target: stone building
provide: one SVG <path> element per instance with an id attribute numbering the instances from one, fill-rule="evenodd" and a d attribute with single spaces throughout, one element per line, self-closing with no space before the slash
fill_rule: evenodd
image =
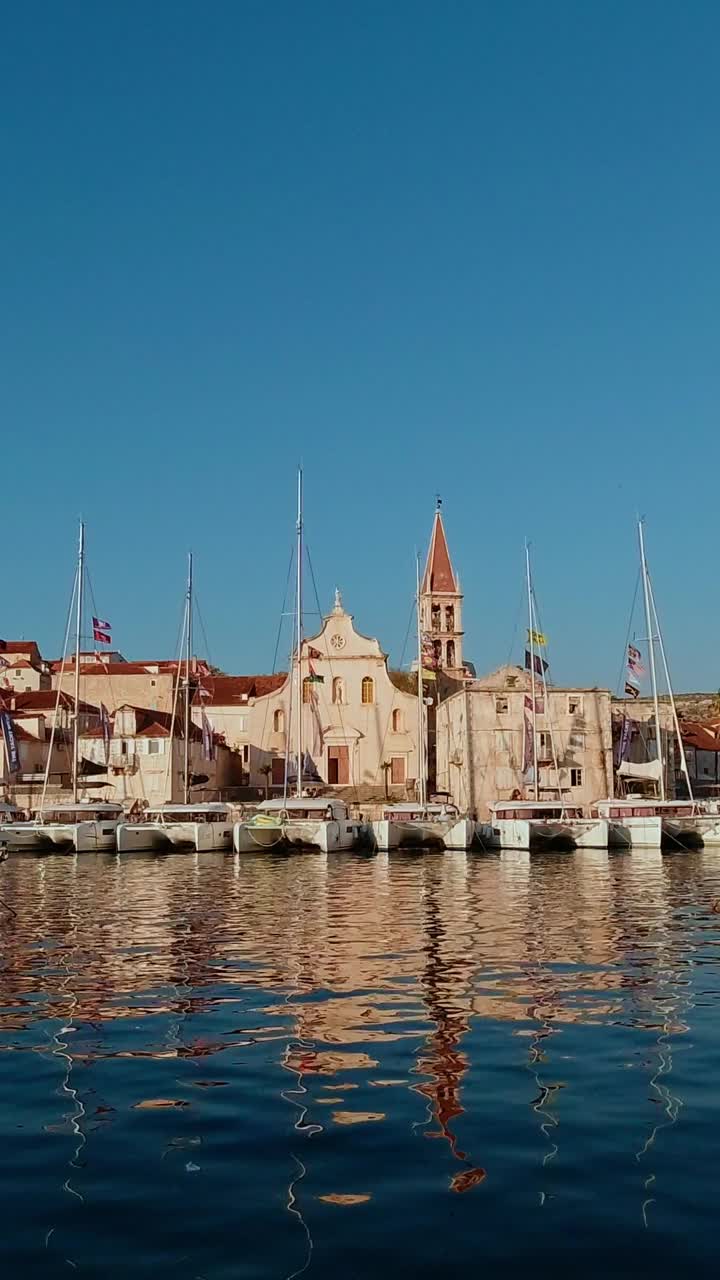
<path id="1" fill-rule="evenodd" d="M 531 675 L 519 667 L 505 666 L 484 677 L 467 681 L 464 688 L 440 703 L 437 710 L 437 790 L 448 792 L 460 807 L 485 819 L 495 799 L 534 798 L 534 784 L 527 782 L 523 771 L 526 724 L 526 702 L 531 692 Z M 613 794 L 613 751 L 610 691 L 601 688 L 551 688 L 541 700 L 536 687 L 536 752 L 539 798 L 546 800 L 561 798 L 574 805 L 588 806 L 592 801 Z"/>
<path id="2" fill-rule="evenodd" d="M 337 591 L 334 607 L 317 634 L 304 640 L 301 655 L 303 777 L 329 787 L 349 787 L 360 796 L 369 792 L 399 796 L 414 794 L 417 778 L 417 697 L 392 683 L 386 656 L 377 640 L 358 632 Z M 202 680 L 208 694 L 201 703 L 215 731 L 222 733 L 227 743 L 242 753 L 248 786 L 278 790 L 284 785 L 286 753 L 294 761 L 296 737 L 297 672 L 288 675 L 243 677 L 211 676 Z M 194 720 L 199 723 L 201 708 L 193 708 Z"/>
<path id="3" fill-rule="evenodd" d="M 424 665 L 441 672 L 452 679 L 462 680 L 464 676 L 462 615 L 463 599 L 459 581 L 451 562 L 442 515 L 440 499 L 438 500 L 424 573 L 421 584 L 420 601 L 421 625 L 425 653 Z"/>

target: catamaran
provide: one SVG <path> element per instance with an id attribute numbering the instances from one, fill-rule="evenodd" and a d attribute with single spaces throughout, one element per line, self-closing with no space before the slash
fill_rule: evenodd
<path id="1" fill-rule="evenodd" d="M 384 805 L 380 817 L 369 824 L 371 842 L 376 849 L 382 852 L 403 849 L 435 848 L 461 851 L 472 848 L 476 841 L 476 822 L 468 816 L 461 813 L 457 806 L 449 802 L 428 802 L 427 792 L 426 709 L 423 684 L 423 659 L 420 572 L 419 558 L 416 558 L 417 681 L 418 723 L 418 801 Z"/>
<path id="2" fill-rule="evenodd" d="M 303 789 L 303 777 L 308 772 L 303 747 L 303 686 L 302 663 L 303 629 L 303 563 L 304 551 L 303 472 L 299 468 L 297 489 L 295 616 L 295 642 L 291 666 L 290 695 L 292 705 L 294 684 L 294 734 L 295 738 L 294 795 L 290 795 L 291 772 L 290 757 L 286 754 L 283 797 L 263 801 L 252 816 L 235 824 L 233 831 L 233 847 L 238 854 L 262 850 L 278 852 L 307 849 L 325 853 L 332 851 L 352 849 L 359 841 L 359 824 L 351 820 L 345 802 L 331 796 L 305 795 Z"/>
<path id="3" fill-rule="evenodd" d="M 626 794 L 618 797 L 598 800 L 591 807 L 592 814 L 608 822 L 608 839 L 611 846 L 638 848 L 657 848 L 663 846 L 670 849 L 720 843 L 720 820 L 704 812 L 694 799 L 655 600 L 646 557 L 643 520 L 638 521 L 638 538 L 653 705 L 655 757 L 644 762 L 620 760 L 616 773 Z M 670 798 L 666 792 L 666 762 L 663 755 L 655 650 L 656 643 L 659 649 L 669 696 L 674 731 L 676 736 L 681 770 L 686 782 L 688 799 Z M 628 790 L 633 783 L 653 787 L 657 793 L 653 796 Z M 635 698 L 639 690 L 634 682 L 629 682 Z M 639 651 L 631 649 L 639 660 Z M 620 756 L 624 752 L 621 739 Z"/>
<path id="4" fill-rule="evenodd" d="M 73 853 L 93 852 L 115 849 L 116 829 L 123 813 L 121 804 L 86 800 L 80 798 L 80 658 L 83 615 L 85 567 L 85 524 L 81 521 L 79 527 L 78 559 L 71 601 L 70 617 L 75 604 L 76 639 L 72 763 L 72 802 L 45 805 L 62 690 L 62 680 L 70 623 L 66 633 L 54 720 L 50 738 L 41 805 L 33 818 L 27 821 L 6 824 L 3 829 L 3 841 L 12 848 L 38 852 L 59 851 Z"/>
<path id="5" fill-rule="evenodd" d="M 544 849 L 571 850 L 578 848 L 606 848 L 608 841 L 608 822 L 600 817 L 586 818 L 581 806 L 569 804 L 563 798 L 555 739 L 551 723 L 547 720 L 557 798 L 541 798 L 537 745 L 538 739 L 537 725 L 538 703 L 536 674 L 541 681 L 542 707 L 549 715 L 550 707 L 546 674 L 546 663 L 537 652 L 538 642 L 543 644 L 544 638 L 539 629 L 531 569 L 529 543 L 525 543 L 526 582 L 528 609 L 528 631 L 529 669 L 531 680 L 531 723 L 524 717 L 525 746 L 524 751 L 524 768 L 526 784 L 531 782 L 533 794 L 530 798 L 497 800 L 492 806 L 489 829 L 479 829 L 478 834 L 481 844 L 486 848 L 540 851 Z"/>
<path id="6" fill-rule="evenodd" d="M 232 823 L 228 806 L 218 802 L 192 802 L 190 795 L 192 785 L 191 762 L 191 736 L 193 729 L 191 714 L 191 682 L 193 599 L 193 556 L 189 552 L 187 582 L 181 648 L 185 647 L 183 803 L 167 803 L 149 810 L 140 821 L 122 822 L 117 831 L 117 847 L 119 852 L 126 853 L 144 850 L 161 852 L 190 850 L 199 852 L 229 850 L 232 846 Z M 170 730 L 170 750 L 168 760 L 167 778 L 172 777 L 173 747 L 182 662 L 178 662 L 177 677 Z"/>

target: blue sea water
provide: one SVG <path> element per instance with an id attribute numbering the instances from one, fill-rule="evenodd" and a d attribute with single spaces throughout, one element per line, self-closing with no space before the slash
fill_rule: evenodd
<path id="1" fill-rule="evenodd" d="M 0 1240 L 2 1276 L 173 1277 L 202 1280 L 254 1277 L 456 1277 L 521 1269 L 555 1277 L 715 1275 L 716 1172 L 720 1163 L 720 917 L 711 910 L 720 893 L 719 853 L 635 854 L 338 856 L 235 857 L 231 855 L 10 857 L 0 875 L 0 1187 L 4 1224 Z"/>

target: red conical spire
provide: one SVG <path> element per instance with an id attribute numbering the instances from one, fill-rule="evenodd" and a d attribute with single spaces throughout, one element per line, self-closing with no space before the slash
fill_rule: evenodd
<path id="1" fill-rule="evenodd" d="M 442 593 L 459 594 L 459 586 L 450 559 L 441 511 L 441 501 L 438 497 L 429 550 L 422 585 L 422 594 Z"/>

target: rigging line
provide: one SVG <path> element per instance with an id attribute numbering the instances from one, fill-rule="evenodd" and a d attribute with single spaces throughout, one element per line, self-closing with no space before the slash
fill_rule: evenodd
<path id="1" fill-rule="evenodd" d="M 380 753 L 375 776 L 375 782 L 380 783 L 380 771 L 384 754 L 385 744 L 390 727 L 395 701 L 395 693 L 400 692 L 393 683 L 393 696 L 382 739 L 380 749 Z M 411 629 L 416 618 L 416 604 L 413 596 L 413 602 L 410 610 L 406 632 L 400 657 L 400 668 L 402 668 L 409 637 Z"/>
<path id="2" fill-rule="evenodd" d="M 165 774 L 165 792 L 167 793 L 169 779 L 170 781 L 170 801 L 172 803 L 173 781 L 170 777 L 174 762 L 174 739 L 178 700 L 181 682 L 182 668 L 182 648 L 185 637 L 185 629 L 188 624 L 188 601 L 186 597 L 183 612 L 183 620 L 178 651 L 176 677 L 174 684 L 173 704 L 168 747 L 168 759 Z"/>
<path id="3" fill-rule="evenodd" d="M 521 591 L 512 632 L 512 636 L 508 652 L 506 663 L 507 666 L 511 665 L 512 655 L 515 648 L 516 640 L 520 619 L 525 603 L 525 581 L 523 575 L 523 583 Z"/>
<path id="4" fill-rule="evenodd" d="M 289 561 L 284 592 L 276 636 L 272 666 L 272 675 L 277 673 L 277 661 L 280 645 L 288 595 L 295 558 L 295 543 L 293 539 Z M 285 773 L 287 778 L 288 752 L 290 740 L 292 707 L 292 663 L 290 669 L 290 704 L 288 709 L 285 758 Z M 260 751 L 264 749 L 267 722 L 270 706 L 269 697 L 265 702 L 263 722 L 260 740 Z M 269 786 L 266 786 L 266 794 L 269 794 Z"/>
<path id="5" fill-rule="evenodd" d="M 209 665 L 213 666 L 212 656 L 202 613 L 200 607 L 197 591 L 194 589 L 193 596 L 194 609 L 198 621 L 207 658 Z"/>
<path id="6" fill-rule="evenodd" d="M 616 696 L 620 697 L 622 687 L 624 683 L 624 674 L 628 658 L 628 646 L 630 642 L 633 620 L 641 578 L 641 570 L 638 569 L 632 603 L 629 618 L 624 650 L 616 687 Z"/>
<path id="7" fill-rule="evenodd" d="M 73 586 L 67 615 L 61 662 L 61 667 L 59 675 L 55 708 L 43 783 L 40 808 L 41 814 L 44 809 L 49 781 L 55 737 L 59 715 L 59 710 L 63 691 L 63 678 L 66 666 L 67 652 L 74 605 L 79 584 L 78 580 L 79 570 L 76 566 L 73 581 Z M 74 713 L 78 714 L 77 706 Z"/>
<path id="8" fill-rule="evenodd" d="M 310 572 L 311 580 L 317 606 L 321 617 L 323 616 L 320 610 L 320 604 L 316 581 L 308 544 L 305 542 L 305 552 Z M 337 703 L 338 712 L 338 716 L 340 723 L 340 727 L 343 737 L 346 741 L 346 733 L 342 713 L 342 703 Z M 328 649 L 327 656 L 327 660 L 330 673 L 331 687 L 331 691 L 334 684 L 335 678 L 333 672 L 332 659 Z M 358 782 L 354 781 L 352 785 L 356 805 L 360 805 L 358 786 Z M 298 761 L 298 770 L 301 770 L 301 765 Z M 298 679 L 301 677 L 298 671 Z"/>

